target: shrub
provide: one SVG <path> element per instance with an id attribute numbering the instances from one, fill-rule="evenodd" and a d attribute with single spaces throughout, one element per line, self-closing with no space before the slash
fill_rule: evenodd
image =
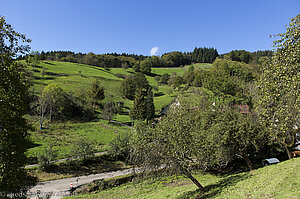
<path id="1" fill-rule="evenodd" d="M 118 135 L 116 138 L 109 143 L 110 149 L 109 148 L 108 153 L 112 158 L 116 159 L 127 160 L 128 157 L 130 152 L 130 145 L 129 141 L 130 139 L 130 135 L 129 133 L 125 133 L 125 134 Z"/>
<path id="2" fill-rule="evenodd" d="M 115 76 L 119 78 L 125 79 L 127 76 L 127 75 L 119 73 L 116 73 Z"/>
<path id="3" fill-rule="evenodd" d="M 74 159 L 78 159 L 82 162 L 86 161 L 89 158 L 94 156 L 95 150 L 95 144 L 91 141 L 86 139 L 82 139 L 74 143 L 73 147 L 70 151 L 69 154 L 69 158 Z"/>
<path id="4" fill-rule="evenodd" d="M 54 146 L 53 144 L 47 145 L 49 146 L 44 147 L 43 151 L 38 156 L 38 161 L 39 169 L 45 171 L 49 169 L 49 168 L 53 163 L 53 162 L 57 157 L 57 152 L 54 148 Z"/>

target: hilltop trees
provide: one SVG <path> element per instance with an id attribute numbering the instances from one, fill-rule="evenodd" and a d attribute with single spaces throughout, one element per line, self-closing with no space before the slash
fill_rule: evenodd
<path id="1" fill-rule="evenodd" d="M 27 63 L 33 66 L 37 66 L 39 64 L 40 60 L 40 53 L 38 51 L 35 51 L 31 52 L 26 61 Z"/>
<path id="2" fill-rule="evenodd" d="M 26 182 L 26 175 L 24 170 L 24 166 L 26 162 L 26 157 L 24 153 L 26 149 L 25 146 L 28 126 L 23 116 L 25 115 L 27 109 L 27 105 L 25 102 L 25 98 L 27 95 L 28 85 L 24 76 L 24 66 L 12 61 L 18 54 L 28 52 L 29 46 L 20 44 L 19 42 L 27 43 L 31 41 L 25 37 L 25 35 L 15 32 L 11 25 L 7 24 L 4 17 L 0 17 L 0 111 L 0 138 L 1 136 L 0 145 L 0 191 L 3 197 L 6 196 L 2 194 L 14 193 L 18 193 L 25 190 L 24 186 Z"/>
<path id="3" fill-rule="evenodd" d="M 290 159 L 291 157 L 291 150 L 295 143 L 297 133 L 299 133 L 299 126 L 300 116 L 299 112 L 300 108 L 300 69 L 299 65 L 300 61 L 299 53 L 300 49 L 300 41 L 299 37 L 300 31 L 300 15 L 297 15 L 295 18 L 291 19 L 290 23 L 287 27 L 287 31 L 284 33 L 275 35 L 281 37 L 273 44 L 277 48 L 270 64 L 266 61 L 263 65 L 261 78 L 259 80 L 257 88 L 258 94 L 258 108 L 263 124 L 265 124 L 269 131 L 272 138 L 275 138 L 285 149 Z"/>
<path id="4" fill-rule="evenodd" d="M 223 57 L 226 59 L 233 60 L 231 61 L 236 61 L 240 62 L 249 63 L 251 59 L 251 53 L 247 51 L 243 50 L 235 50 L 228 53 Z"/>
<path id="5" fill-rule="evenodd" d="M 183 53 L 178 51 L 174 51 L 174 52 L 167 53 L 163 55 L 162 54 L 162 59 L 165 64 L 165 65 L 162 66 L 173 67 L 178 67 L 182 65 L 186 65 L 191 63 L 190 59 L 189 58 L 186 54 Z"/>
<path id="6" fill-rule="evenodd" d="M 213 63 L 213 61 L 217 58 L 219 54 L 218 55 L 217 49 L 211 48 L 195 48 L 193 52 L 187 54 L 191 56 L 191 60 L 192 62 L 201 63 Z"/>

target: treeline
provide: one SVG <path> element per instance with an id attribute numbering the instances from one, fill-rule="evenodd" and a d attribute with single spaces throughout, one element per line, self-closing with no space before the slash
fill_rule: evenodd
<path id="1" fill-rule="evenodd" d="M 178 67 L 182 65 L 190 64 L 193 62 L 199 62 L 212 63 L 218 55 L 217 49 L 212 48 L 195 48 L 193 52 L 189 52 L 185 53 L 177 51 L 172 52 L 163 54 L 161 57 L 157 56 L 149 56 L 121 53 L 123 54 L 113 53 L 102 54 L 86 53 L 88 54 L 80 53 L 76 53 L 69 51 L 63 51 L 35 52 L 24 56 L 20 55 L 17 59 L 20 60 L 28 59 L 30 57 L 35 56 L 39 60 L 63 61 L 77 63 L 92 65 L 101 67 L 106 68 L 110 68 L 114 67 L 118 68 L 123 67 L 133 67 L 134 64 L 148 65 L 151 67 Z"/>
<path id="2" fill-rule="evenodd" d="M 212 63 L 219 55 L 217 51 L 217 49 L 211 48 L 195 48 L 193 52 L 187 54 L 190 56 L 192 62 L 201 63 Z"/>
<path id="3" fill-rule="evenodd" d="M 130 54 L 123 53 L 121 54 L 116 53 L 104 54 L 99 54 L 99 55 L 92 53 L 82 54 L 84 53 L 76 53 L 69 51 L 64 51 L 36 52 L 32 52 L 31 54 L 21 57 L 23 56 L 18 57 L 18 60 L 25 59 L 29 62 L 34 62 L 34 60 L 43 60 L 60 61 L 77 63 L 90 65 L 100 67 L 107 69 L 112 68 L 133 68 L 135 72 L 141 72 L 145 74 L 151 74 L 151 68 L 156 67 L 181 67 L 195 63 L 213 63 L 217 57 L 223 58 L 227 60 L 242 62 L 249 64 L 256 65 L 260 63 L 260 58 L 263 57 L 271 58 L 273 51 L 258 51 L 253 53 L 243 50 L 235 50 L 223 55 L 219 56 L 218 51 L 213 48 L 196 48 L 191 52 L 183 52 L 177 51 L 166 53 L 161 56 L 149 56 Z"/>
<path id="4" fill-rule="evenodd" d="M 258 60 L 262 57 L 266 57 L 270 60 L 273 54 L 273 51 L 269 50 L 252 52 L 253 53 L 243 50 L 234 50 L 230 52 L 219 57 L 227 59 L 229 60 L 243 62 L 245 63 L 254 65 L 259 64 L 260 61 Z"/>

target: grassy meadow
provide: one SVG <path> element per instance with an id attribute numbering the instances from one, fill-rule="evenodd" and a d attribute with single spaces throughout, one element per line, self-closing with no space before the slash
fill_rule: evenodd
<path id="1" fill-rule="evenodd" d="M 61 87 L 66 92 L 72 92 L 76 95 L 83 94 L 91 85 L 97 78 L 105 89 L 105 98 L 102 103 L 110 101 L 116 102 L 120 101 L 124 102 L 124 106 L 123 111 L 128 113 L 134 102 L 127 99 L 123 99 L 119 91 L 119 88 L 123 79 L 118 77 L 118 74 L 131 75 L 135 73 L 131 68 L 127 69 L 119 68 L 112 68 L 108 70 L 98 67 L 82 64 L 53 61 L 43 61 L 37 66 L 29 66 L 29 70 L 32 74 L 33 86 L 29 89 L 38 96 L 46 85 L 54 83 Z M 29 117 L 28 119 L 36 130 L 30 132 L 31 147 L 27 151 L 27 156 L 32 159 L 41 152 L 44 147 L 51 144 L 54 145 L 54 149 L 58 151 L 57 159 L 66 157 L 75 142 L 81 139 L 86 139 L 92 141 L 96 144 L 97 151 L 106 151 L 108 148 L 108 143 L 112 140 L 119 134 L 126 131 L 130 131 L 130 129 L 124 126 L 118 125 L 99 119 L 89 122 L 79 122 L 53 123 L 50 128 L 42 130 L 38 130 L 38 121 L 36 117 Z M 189 66 L 181 68 L 152 68 L 152 76 L 146 76 L 149 83 L 157 88 L 154 92 L 155 96 L 154 101 L 156 113 L 160 112 L 162 108 L 169 104 L 177 95 L 179 91 L 174 91 L 170 86 L 158 84 L 154 77 L 162 75 L 165 73 L 171 74 L 175 71 L 178 75 L 182 75 Z M 131 120 L 128 114 L 123 115 L 116 115 L 113 119 L 119 122 L 130 124 Z M 212 64 L 194 64 L 194 67 L 210 68 Z"/>
<path id="2" fill-rule="evenodd" d="M 57 159 L 64 158 L 68 155 L 74 144 L 75 143 L 83 139 L 85 139 L 94 142 L 97 152 L 107 151 L 108 143 L 118 135 L 128 130 L 128 128 L 120 125 L 113 124 L 103 120 L 98 121 L 81 123 L 68 122 L 64 123 L 59 123 L 53 124 L 50 128 L 41 130 L 31 131 L 30 134 L 30 139 L 33 146 L 27 150 L 27 156 L 33 158 L 37 156 L 41 152 L 45 146 L 53 145 L 55 150 L 58 151 Z"/>

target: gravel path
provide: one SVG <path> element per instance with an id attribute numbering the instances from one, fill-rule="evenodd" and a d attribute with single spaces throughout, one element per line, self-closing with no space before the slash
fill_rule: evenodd
<path id="1" fill-rule="evenodd" d="M 134 169 L 126 169 L 124 170 L 118 170 L 118 171 L 95 174 L 84 176 L 68 178 L 58 180 L 43 182 L 38 183 L 37 185 L 29 190 L 28 193 L 29 198 L 33 199 L 38 198 L 36 193 L 40 193 L 40 197 L 41 196 L 45 198 L 47 194 L 48 195 L 51 195 L 51 199 L 58 199 L 63 197 L 70 196 L 70 194 L 71 182 L 73 185 L 73 187 L 79 186 L 85 184 L 90 183 L 96 180 L 112 178 L 118 176 L 120 176 L 130 174 L 134 172 Z"/>

